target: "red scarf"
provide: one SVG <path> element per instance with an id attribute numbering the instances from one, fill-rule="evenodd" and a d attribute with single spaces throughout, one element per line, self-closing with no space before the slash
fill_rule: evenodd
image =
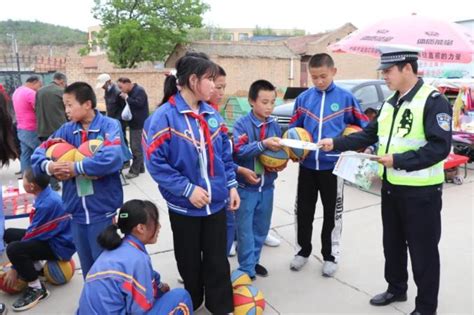
<path id="1" fill-rule="evenodd" d="M 211 135 L 208 124 L 203 115 L 197 114 L 193 112 L 188 112 L 186 114 L 198 120 L 202 129 L 204 133 L 205 141 L 207 143 L 209 152 L 210 168 L 211 177 L 214 177 L 214 154 L 212 142 Z"/>

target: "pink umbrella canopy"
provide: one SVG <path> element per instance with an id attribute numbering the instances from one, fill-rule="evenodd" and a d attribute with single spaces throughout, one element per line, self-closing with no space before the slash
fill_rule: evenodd
<path id="1" fill-rule="evenodd" d="M 341 40 L 329 46 L 329 49 L 334 52 L 342 52 L 358 54 L 378 56 L 379 52 L 377 51 L 376 46 L 382 44 L 398 44 L 414 46 L 424 49 L 420 54 L 420 59 L 432 61 L 451 63 L 469 63 L 472 61 L 474 52 L 474 38 L 472 33 L 467 29 L 455 23 L 416 15 L 411 16 L 389 19 L 374 24 L 367 28 L 358 30 L 352 33 Z"/>

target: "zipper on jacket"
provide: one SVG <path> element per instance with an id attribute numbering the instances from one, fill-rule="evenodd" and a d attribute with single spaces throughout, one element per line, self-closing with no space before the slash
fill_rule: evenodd
<path id="1" fill-rule="evenodd" d="M 206 183 L 208 189 L 207 189 L 209 197 L 209 202 L 212 203 L 212 189 L 208 173 L 208 166 L 207 153 L 205 140 L 204 136 L 203 131 L 200 127 L 199 121 L 195 120 L 198 127 L 200 139 L 201 150 L 200 154 L 202 154 L 203 165 L 201 166 L 203 169 L 203 176 Z M 209 203 L 207 206 L 206 204 L 206 211 L 209 216 L 211 214 L 210 205 Z M 212 141 L 212 139 L 209 140 Z M 212 144 L 207 144 L 210 145 Z"/>
<path id="2" fill-rule="evenodd" d="M 392 121 L 389 136 L 387 142 L 385 153 L 386 154 L 388 154 L 390 144 L 392 136 L 394 125 L 400 106 L 396 106 L 395 105 L 394 112 L 392 117 Z M 386 168 L 384 165 L 383 179 L 386 179 Z M 398 105 L 398 101 L 397 104 Z"/>
<path id="3" fill-rule="evenodd" d="M 321 103 L 320 114 L 320 119 L 318 133 L 318 137 L 317 141 L 318 143 L 321 139 L 322 130 L 323 124 L 323 120 L 325 101 L 326 91 L 323 91 L 322 99 Z M 319 155 L 320 151 L 321 150 L 317 149 L 315 154 L 316 162 L 316 170 L 319 170 Z"/>
<path id="4" fill-rule="evenodd" d="M 86 202 L 85 196 L 81 197 L 82 201 L 82 205 L 84 209 L 85 213 L 86 220 L 86 224 L 90 224 L 90 222 L 89 211 L 87 207 Z"/>

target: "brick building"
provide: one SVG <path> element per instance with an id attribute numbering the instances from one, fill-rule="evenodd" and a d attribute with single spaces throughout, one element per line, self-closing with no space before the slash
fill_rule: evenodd
<path id="1" fill-rule="evenodd" d="M 177 59 L 184 55 L 187 50 L 191 50 L 205 53 L 215 62 L 224 68 L 227 74 L 227 85 L 226 94 L 245 94 L 252 82 L 258 79 L 266 79 L 270 81 L 279 88 L 285 88 L 288 86 L 298 86 L 298 82 L 295 83 L 295 78 L 299 78 L 299 61 L 300 57 L 292 52 L 284 42 L 222 42 L 205 41 L 201 42 L 194 42 L 187 45 L 177 45 L 174 50 L 165 63 L 165 68 L 173 68 Z"/>

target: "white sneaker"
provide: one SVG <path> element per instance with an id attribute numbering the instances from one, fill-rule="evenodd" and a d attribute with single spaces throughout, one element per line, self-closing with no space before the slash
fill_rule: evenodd
<path id="1" fill-rule="evenodd" d="M 296 254 L 290 264 L 290 269 L 294 271 L 298 271 L 307 263 L 308 259 L 307 257 L 300 256 Z"/>
<path id="2" fill-rule="evenodd" d="M 330 261 L 324 261 L 323 267 L 322 270 L 322 275 L 326 277 L 333 277 L 338 268 L 338 264 Z"/>
<path id="3" fill-rule="evenodd" d="M 229 257 L 233 257 L 236 256 L 236 242 L 233 242 L 228 255 Z"/>
<path id="4" fill-rule="evenodd" d="M 266 246 L 273 247 L 278 247 L 280 245 L 281 241 L 276 237 L 269 233 L 268 234 L 266 238 L 264 243 Z"/>

